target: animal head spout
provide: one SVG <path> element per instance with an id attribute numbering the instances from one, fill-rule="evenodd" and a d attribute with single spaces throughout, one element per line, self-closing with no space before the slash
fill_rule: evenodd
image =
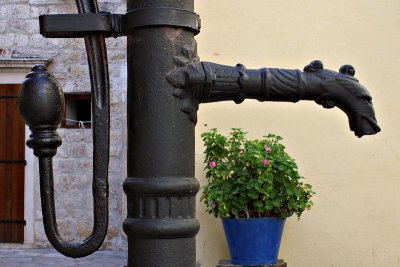
<path id="1" fill-rule="evenodd" d="M 372 103 L 372 98 L 367 89 L 354 77 L 355 73 L 355 69 L 350 65 L 345 65 L 340 68 L 339 72 L 323 69 L 321 61 L 313 61 L 304 68 L 305 74 L 309 83 L 307 87 L 309 96 L 311 96 L 316 103 L 321 105 L 326 108 L 331 108 L 336 106 L 348 115 L 350 129 L 354 132 L 356 136 L 361 137 L 365 135 L 372 135 L 382 131 L 378 125 Z M 317 69 L 314 65 L 320 66 Z"/>

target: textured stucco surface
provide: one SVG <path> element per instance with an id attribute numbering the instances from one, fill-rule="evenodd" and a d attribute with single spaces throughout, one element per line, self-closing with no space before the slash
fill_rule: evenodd
<path id="1" fill-rule="evenodd" d="M 337 71 L 343 64 L 352 64 L 356 70 L 356 76 L 369 90 L 372 96 L 377 118 L 383 132 L 359 139 L 349 130 L 347 118 L 344 113 L 337 109 L 326 110 L 312 102 L 286 103 L 262 103 L 246 100 L 241 106 L 233 103 L 207 104 L 200 106 L 196 140 L 197 177 L 203 182 L 203 151 L 200 133 L 206 130 L 205 124 L 227 133 L 231 127 L 240 127 L 248 131 L 251 137 L 260 137 L 269 131 L 283 136 L 289 153 L 296 159 L 301 173 L 314 187 L 317 194 L 314 199 L 315 206 L 299 220 L 293 217 L 287 220 L 280 255 L 291 266 L 300 267 L 363 266 L 400 266 L 400 233 L 399 229 L 400 211 L 397 204 L 400 200 L 399 157 L 400 151 L 398 114 L 400 110 L 398 106 L 400 78 L 397 72 L 400 66 L 400 57 L 398 53 L 400 20 L 400 2 L 392 0 L 384 1 L 326 1 L 314 1 L 274 0 L 270 1 L 210 0 L 196 1 L 196 9 L 202 16 L 202 33 L 197 37 L 199 57 L 203 60 L 233 65 L 240 62 L 249 68 L 272 67 L 301 69 L 312 60 L 321 59 L 326 67 Z M 198 257 L 205 267 L 213 266 L 222 255 L 228 256 L 219 221 L 204 213 L 202 206 L 197 206 L 201 227 L 198 237 Z"/>

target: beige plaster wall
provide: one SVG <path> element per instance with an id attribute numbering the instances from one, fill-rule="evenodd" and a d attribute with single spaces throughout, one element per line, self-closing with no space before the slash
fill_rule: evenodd
<path id="1" fill-rule="evenodd" d="M 344 64 L 352 64 L 356 70 L 356 76 L 370 91 L 382 132 L 375 136 L 367 136 L 359 140 L 349 129 L 347 118 L 338 108 L 326 110 L 312 102 L 288 103 L 260 103 L 249 99 L 240 105 L 232 103 L 205 104 L 200 107 L 198 124 L 196 132 L 196 176 L 203 183 L 203 150 L 200 133 L 206 130 L 204 123 L 228 133 L 231 127 L 241 127 L 255 137 L 271 132 L 281 135 L 288 150 L 297 161 L 301 172 L 314 187 L 317 194 L 314 199 L 315 206 L 299 220 L 291 218 L 287 221 L 280 255 L 287 261 L 290 267 L 373 266 L 400 266 L 400 162 L 400 129 L 398 100 L 400 96 L 400 58 L 399 54 L 400 36 L 400 0 L 373 1 L 367 0 L 340 1 L 316 0 L 197 0 L 196 11 L 202 18 L 202 32 L 197 36 L 199 57 L 203 60 L 232 65 L 241 62 L 249 68 L 272 67 L 301 69 L 313 59 L 322 59 L 326 68 L 337 70 Z M 198 242 L 198 260 L 201 266 L 214 267 L 219 258 L 229 257 L 220 222 L 204 212 L 204 207 L 200 204 L 197 211 L 201 226 Z"/>

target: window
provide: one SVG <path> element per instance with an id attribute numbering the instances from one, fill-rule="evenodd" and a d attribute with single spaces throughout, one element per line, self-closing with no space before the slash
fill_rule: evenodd
<path id="1" fill-rule="evenodd" d="M 61 128 L 91 128 L 91 93 L 69 93 L 64 95 L 65 99 L 65 108 L 63 118 L 61 124 Z"/>

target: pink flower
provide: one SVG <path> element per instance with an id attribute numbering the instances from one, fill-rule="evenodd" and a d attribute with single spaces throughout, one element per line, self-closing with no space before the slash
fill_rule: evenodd
<path id="1" fill-rule="evenodd" d="M 271 152 L 271 148 L 269 147 L 265 147 L 265 151 L 268 153 Z"/>
<path id="2" fill-rule="evenodd" d="M 271 162 L 267 159 L 265 159 L 262 161 L 264 166 L 268 166 L 270 163 Z"/>
<path id="3" fill-rule="evenodd" d="M 239 154 L 243 154 L 244 153 L 244 149 L 240 149 Z"/>
<path id="4" fill-rule="evenodd" d="M 211 169 L 215 168 L 217 164 L 216 165 L 216 161 L 211 161 L 210 163 L 209 161 L 209 166 Z"/>

